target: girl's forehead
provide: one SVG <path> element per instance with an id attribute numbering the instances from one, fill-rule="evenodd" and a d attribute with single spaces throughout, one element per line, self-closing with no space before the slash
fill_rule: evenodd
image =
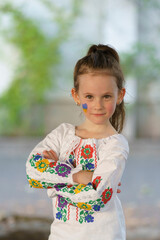
<path id="1" fill-rule="evenodd" d="M 115 79 L 115 77 L 111 75 L 101 74 L 84 74 L 79 76 L 79 90 L 82 91 L 90 90 L 97 91 L 110 91 L 116 89 L 117 89 L 116 77 Z"/>

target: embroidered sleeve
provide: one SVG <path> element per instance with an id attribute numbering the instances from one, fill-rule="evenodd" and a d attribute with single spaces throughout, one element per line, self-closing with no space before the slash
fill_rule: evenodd
<path id="1" fill-rule="evenodd" d="M 106 206 L 108 206 L 111 201 L 116 195 L 117 191 L 117 187 L 123 173 L 125 165 L 125 161 L 128 155 L 128 148 L 115 139 L 115 141 L 110 144 L 109 143 L 100 150 L 99 155 L 99 159 L 97 167 L 94 172 L 92 182 L 86 185 L 81 184 L 64 186 L 58 185 L 56 191 L 56 195 L 60 196 L 63 200 L 67 202 L 76 207 L 86 210 L 95 212 L 99 211 Z M 52 194 L 49 195 L 52 197 Z"/>
<path id="2" fill-rule="evenodd" d="M 52 188 L 58 183 L 65 183 L 65 186 L 69 184 L 73 184 L 72 176 L 74 172 L 80 171 L 80 169 L 74 168 L 73 168 L 68 164 L 64 162 L 56 161 L 58 162 L 52 161 L 54 160 L 44 159 L 38 152 L 35 156 L 34 153 L 31 158 L 28 160 L 27 165 L 27 178 L 31 187 L 38 188 Z"/>
<path id="3" fill-rule="evenodd" d="M 63 132 L 62 125 L 60 125 L 57 129 L 53 130 L 47 137 L 34 148 L 29 157 L 26 164 L 26 168 L 27 176 L 30 186 L 37 188 L 53 188 L 55 184 L 60 183 L 70 184 L 74 184 L 72 178 L 73 173 L 74 173 L 81 170 L 81 169 L 74 168 L 70 163 L 65 163 L 64 161 L 60 161 L 56 162 L 53 160 L 49 159 L 45 159 L 42 154 L 44 150 L 48 150 L 52 149 L 59 157 L 60 149 L 60 143 L 62 142 Z"/>

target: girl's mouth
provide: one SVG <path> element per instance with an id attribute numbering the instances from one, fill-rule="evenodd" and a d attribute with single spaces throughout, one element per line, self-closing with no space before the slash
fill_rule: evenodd
<path id="1" fill-rule="evenodd" d="M 102 116 L 106 114 L 104 113 L 100 114 L 92 114 L 95 116 Z"/>

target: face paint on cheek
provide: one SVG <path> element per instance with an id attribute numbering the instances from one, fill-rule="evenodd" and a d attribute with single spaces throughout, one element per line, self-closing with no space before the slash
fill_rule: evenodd
<path id="1" fill-rule="evenodd" d="M 86 103 L 84 104 L 82 104 L 82 105 L 83 110 L 86 114 L 87 110 L 88 107 Z"/>

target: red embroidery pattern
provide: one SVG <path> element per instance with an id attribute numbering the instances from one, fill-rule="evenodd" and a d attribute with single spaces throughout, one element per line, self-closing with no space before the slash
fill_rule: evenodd
<path id="1" fill-rule="evenodd" d="M 104 189 L 106 190 L 102 193 L 102 200 L 104 203 L 105 204 L 111 199 L 113 192 L 112 188 L 107 187 L 109 188 L 108 189 Z"/>
<path id="2" fill-rule="evenodd" d="M 78 207 L 76 207 L 76 221 L 78 221 Z"/>
<path id="3" fill-rule="evenodd" d="M 92 145 L 85 145 L 85 148 L 82 147 L 81 154 L 81 156 L 85 159 L 87 159 L 92 158 L 93 154 L 93 147 L 90 146 Z"/>
<path id="4" fill-rule="evenodd" d="M 97 157 L 96 144 L 94 144 L 94 148 L 95 158 L 95 168 L 97 168 Z"/>
<path id="5" fill-rule="evenodd" d="M 49 167 L 53 167 L 57 165 L 57 164 L 56 160 L 55 162 L 51 162 L 49 163 Z"/>
<path id="6" fill-rule="evenodd" d="M 71 146 L 74 146 L 72 148 L 68 150 L 65 154 L 65 160 L 64 158 L 65 162 L 67 160 L 69 151 L 70 151 L 70 153 L 79 145 L 78 142 L 75 146 L 75 140 L 73 140 L 71 144 Z"/>
<path id="7" fill-rule="evenodd" d="M 76 166 L 79 165 L 80 154 L 81 150 L 81 144 L 82 140 L 81 138 L 78 148 L 77 146 L 76 157 Z"/>
<path id="8" fill-rule="evenodd" d="M 100 183 L 102 179 L 101 180 L 101 176 L 97 176 L 93 181 L 92 184 L 95 190 L 96 188 L 97 190 L 97 188 Z"/>
<path id="9" fill-rule="evenodd" d="M 72 204 L 68 204 L 68 212 L 67 210 L 68 214 L 68 221 L 70 218 L 70 205 Z"/>

